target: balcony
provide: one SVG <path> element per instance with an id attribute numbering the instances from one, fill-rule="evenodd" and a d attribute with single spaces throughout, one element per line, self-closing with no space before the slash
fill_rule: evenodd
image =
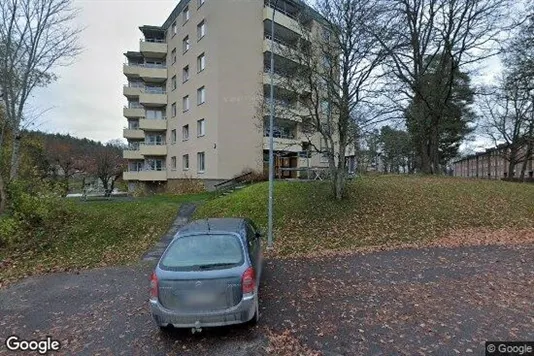
<path id="1" fill-rule="evenodd" d="M 165 90 L 157 90 L 145 88 L 144 92 L 141 93 L 139 99 L 140 104 L 147 106 L 163 106 L 167 105 L 167 96 Z"/>
<path id="2" fill-rule="evenodd" d="M 123 179 L 129 181 L 127 180 L 148 181 L 167 181 L 167 172 L 164 170 L 142 170 L 140 171 L 129 171 L 123 172 Z"/>
<path id="3" fill-rule="evenodd" d="M 143 91 L 143 86 L 141 85 L 125 85 L 123 88 L 123 95 L 127 97 L 128 98 L 133 98 L 131 99 L 137 98 L 140 96 Z"/>
<path id="4" fill-rule="evenodd" d="M 126 107 L 126 105 L 123 109 L 123 115 L 127 118 L 140 118 L 145 117 L 145 109 L 140 105 L 138 106 L 132 106 Z"/>
<path id="5" fill-rule="evenodd" d="M 123 152 L 123 157 L 124 159 L 135 160 L 140 160 L 144 159 L 144 157 L 141 153 L 139 149 L 125 149 Z"/>
<path id="6" fill-rule="evenodd" d="M 135 63 L 134 63 L 123 64 L 123 72 L 127 77 L 136 78 L 141 78 L 146 81 L 163 82 L 167 79 L 167 70 L 166 65 L 162 64 Z"/>
<path id="7" fill-rule="evenodd" d="M 304 81 L 296 78 L 290 77 L 289 78 L 285 77 L 281 74 L 276 72 L 276 69 L 273 77 L 275 86 L 300 93 L 310 92 L 309 87 Z M 265 66 L 263 76 L 263 85 L 270 85 L 271 83 L 270 70 L 270 66 Z"/>
<path id="8" fill-rule="evenodd" d="M 297 20 L 296 15 L 277 9 L 275 16 L 275 23 L 276 23 L 302 36 L 302 27 Z M 269 25 L 272 19 L 273 13 L 273 8 L 265 5 L 263 13 L 263 19 L 269 21 Z"/>
<path id="9" fill-rule="evenodd" d="M 140 153 L 144 156 L 163 156 L 167 155 L 167 146 L 164 144 L 157 145 L 155 144 L 140 144 Z"/>
<path id="10" fill-rule="evenodd" d="M 142 181 L 166 181 L 167 179 L 167 172 L 164 170 L 160 171 L 152 170 L 147 170 L 139 172 L 139 180 Z"/>
<path id="11" fill-rule="evenodd" d="M 130 128 L 132 129 L 126 128 L 123 131 L 123 137 L 127 139 L 144 139 L 145 137 L 144 133 L 141 129 L 137 128 L 138 129 Z"/>
<path id="12" fill-rule="evenodd" d="M 264 52 L 270 52 L 274 50 L 274 54 L 281 56 L 290 60 L 296 63 L 302 62 L 302 56 L 294 45 L 291 44 L 278 37 L 274 36 L 274 46 L 271 45 L 271 41 L 272 35 L 265 33 L 264 38 L 263 48 Z"/>
<path id="13" fill-rule="evenodd" d="M 141 119 L 139 122 L 139 126 L 141 130 L 148 131 L 162 131 L 167 130 L 167 120 L 161 119 Z"/>
<path id="14" fill-rule="evenodd" d="M 275 117 L 292 121 L 297 122 L 302 122 L 304 118 L 310 116 L 306 108 L 280 100 L 274 99 L 275 107 Z M 266 98 L 264 107 L 265 109 L 265 115 L 269 115 L 270 111 L 270 99 Z"/>
<path id="15" fill-rule="evenodd" d="M 288 138 L 274 138 L 273 140 L 274 146 L 274 150 L 277 151 L 298 152 L 302 152 L 302 145 L 300 140 Z M 263 150 L 269 150 L 269 137 L 263 137 Z"/>
<path id="16" fill-rule="evenodd" d="M 164 40 L 156 39 L 140 39 L 140 51 L 144 56 L 154 58 L 165 58 L 167 55 L 167 44 Z"/>

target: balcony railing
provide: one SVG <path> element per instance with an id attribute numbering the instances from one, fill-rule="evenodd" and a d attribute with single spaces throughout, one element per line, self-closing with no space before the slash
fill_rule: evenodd
<path id="1" fill-rule="evenodd" d="M 141 89 L 145 87 L 144 83 L 138 82 L 130 82 L 124 85 L 125 88 L 141 88 Z"/>
<path id="2" fill-rule="evenodd" d="M 296 48 L 298 47 L 293 44 L 288 42 L 281 38 L 277 36 L 271 36 L 271 34 L 267 33 L 265 33 L 264 36 L 265 39 L 270 41 L 273 40 L 277 43 L 284 46 L 289 47 L 287 48 L 298 49 Z"/>
<path id="3" fill-rule="evenodd" d="M 167 120 L 167 117 L 165 116 L 161 116 L 163 117 L 145 117 L 145 120 Z"/>
<path id="4" fill-rule="evenodd" d="M 146 38 L 141 38 L 140 41 L 143 42 L 162 43 L 166 43 L 165 39 Z"/>
<path id="5" fill-rule="evenodd" d="M 273 132 L 273 136 L 274 138 L 291 139 L 295 139 L 296 137 L 297 136 L 293 133 L 286 131 L 274 129 Z M 264 137 L 269 137 L 269 130 L 267 129 L 268 130 L 264 130 Z"/>
<path id="6" fill-rule="evenodd" d="M 140 148 L 139 145 L 134 145 L 130 146 L 127 146 L 125 149 L 125 150 L 130 151 L 139 151 Z"/>
<path id="7" fill-rule="evenodd" d="M 276 0 L 273 2 L 271 2 L 270 0 L 264 4 L 264 6 L 269 7 L 295 20 L 298 20 L 298 14 L 292 13 L 283 8 L 279 6 L 275 6 Z"/>
<path id="8" fill-rule="evenodd" d="M 164 88 L 154 87 L 144 87 L 144 93 L 151 94 L 166 94 L 166 90 Z"/>
<path id="9" fill-rule="evenodd" d="M 297 109 L 297 107 L 296 105 L 291 103 L 291 102 L 278 99 L 274 99 L 274 105 L 277 106 L 283 107 L 289 109 Z M 270 105 L 271 103 L 271 102 L 270 98 L 266 98 L 265 101 L 266 105 Z"/>
<path id="10" fill-rule="evenodd" d="M 131 109 L 141 109 L 144 107 L 139 103 L 130 103 L 126 106 L 124 106 L 124 108 Z"/>
<path id="11" fill-rule="evenodd" d="M 137 63 L 127 62 L 126 65 L 130 66 L 148 68 L 159 68 L 164 69 L 166 68 L 166 64 L 145 63 Z"/>
<path id="12" fill-rule="evenodd" d="M 151 172 L 156 171 L 161 172 L 166 171 L 166 168 L 164 167 L 154 167 L 146 166 L 146 167 L 139 169 L 135 169 L 128 168 L 127 172 Z"/>
<path id="13" fill-rule="evenodd" d="M 166 143 L 164 142 L 153 142 L 148 141 L 144 142 L 145 145 L 152 146 L 166 146 Z"/>

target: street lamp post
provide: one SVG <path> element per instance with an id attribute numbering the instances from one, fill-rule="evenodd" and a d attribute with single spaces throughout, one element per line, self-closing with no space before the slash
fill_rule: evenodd
<path id="1" fill-rule="evenodd" d="M 268 212 L 268 247 L 270 250 L 273 246 L 273 205 L 274 183 L 274 140 L 273 136 L 274 124 L 274 113 L 275 109 L 274 98 L 274 41 L 275 27 L 274 22 L 278 0 L 276 0 L 274 6 L 272 7 L 271 32 L 270 74 L 270 109 L 269 132 L 269 189 Z"/>

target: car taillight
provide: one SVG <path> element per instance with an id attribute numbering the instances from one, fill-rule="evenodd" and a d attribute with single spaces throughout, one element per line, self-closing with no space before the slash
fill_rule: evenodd
<path id="1" fill-rule="evenodd" d="M 151 276 L 150 283 L 151 281 L 150 298 L 150 299 L 154 300 L 158 298 L 158 280 L 155 272 L 153 272 Z"/>
<path id="2" fill-rule="evenodd" d="M 250 267 L 243 273 L 242 280 L 242 293 L 245 294 L 253 293 L 255 289 L 255 273 L 254 268 Z"/>

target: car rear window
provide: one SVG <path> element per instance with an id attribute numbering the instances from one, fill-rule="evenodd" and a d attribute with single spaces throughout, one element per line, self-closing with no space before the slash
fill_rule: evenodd
<path id="1" fill-rule="evenodd" d="M 160 262 L 160 267 L 165 269 L 180 270 L 224 269 L 241 265 L 244 261 L 241 241 L 234 235 L 217 234 L 219 235 L 198 235 L 186 236 L 176 239 L 167 250 Z"/>

